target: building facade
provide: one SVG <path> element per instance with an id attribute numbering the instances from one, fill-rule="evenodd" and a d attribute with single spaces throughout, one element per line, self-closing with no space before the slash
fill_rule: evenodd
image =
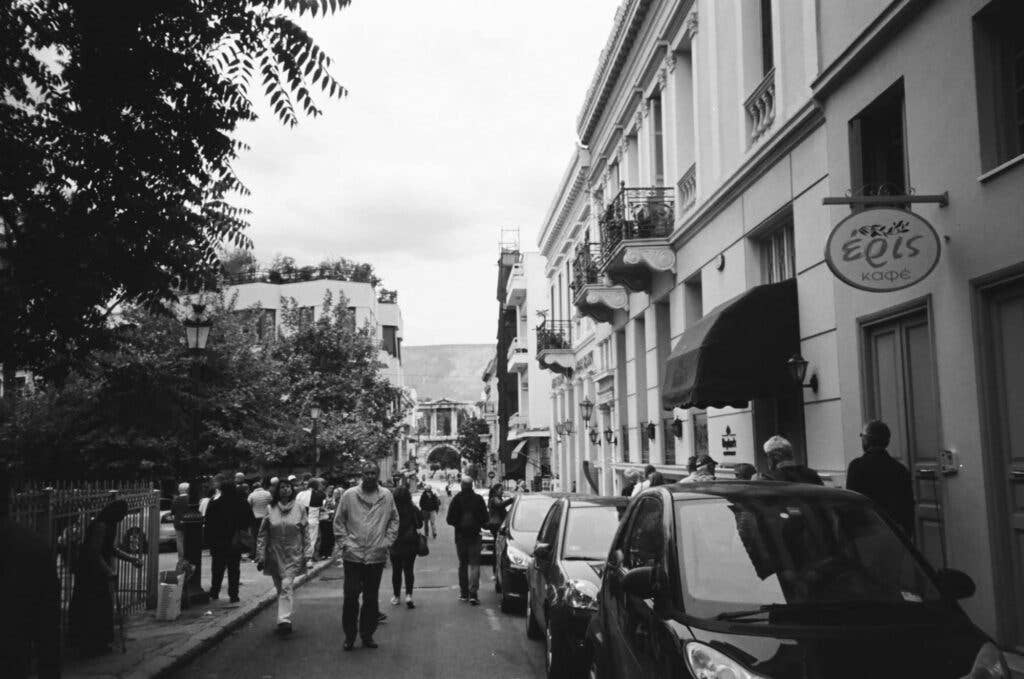
<path id="1" fill-rule="evenodd" d="M 1024 412 L 1024 126 L 1024 67 L 1018 3 L 1006 1 L 795 1 L 627 0 L 621 5 L 578 120 L 578 142 L 537 241 L 546 263 L 550 316 L 537 331 L 539 361 L 551 371 L 552 456 L 563 487 L 618 493 L 625 473 L 652 463 L 671 479 L 685 476 L 690 457 L 710 453 L 724 478 L 739 461 L 765 468 L 761 444 L 774 433 L 791 439 L 798 455 L 832 485 L 843 486 L 847 464 L 861 452 L 858 434 L 865 421 L 881 417 L 893 429 L 892 451 L 915 475 L 917 542 L 933 564 L 966 570 L 979 586 L 977 595 L 964 603 L 974 618 L 1008 648 L 1024 648 L 1024 555 L 1020 498 L 1024 488 L 1024 431 L 1014 413 Z M 927 267 L 918 273 L 906 230 L 922 220 L 931 226 Z M 861 283 L 842 272 L 860 259 L 870 265 Z"/>

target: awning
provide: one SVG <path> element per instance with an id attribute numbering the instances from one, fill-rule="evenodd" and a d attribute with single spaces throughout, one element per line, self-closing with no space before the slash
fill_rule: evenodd
<path id="1" fill-rule="evenodd" d="M 550 438 L 550 429 L 544 428 L 542 429 L 533 429 L 510 432 L 506 440 L 520 440 L 530 438 Z"/>
<path id="2" fill-rule="evenodd" d="M 745 407 L 750 399 L 777 396 L 793 388 L 786 367 L 786 361 L 799 350 L 799 329 L 796 280 L 791 280 L 758 286 L 715 308 L 686 330 L 670 355 L 664 368 L 662 402 L 664 409 L 696 407 Z"/>
<path id="3" fill-rule="evenodd" d="M 598 478 L 597 471 L 591 464 L 589 461 L 585 460 L 582 463 L 583 472 L 585 477 L 595 494 L 600 494 L 599 482 Z"/>
<path id="4" fill-rule="evenodd" d="M 524 448 L 528 442 L 527 440 L 520 440 L 510 453 L 510 459 L 521 453 Z"/>
<path id="5" fill-rule="evenodd" d="M 529 441 L 521 440 L 512 451 L 510 455 L 510 462 L 506 470 L 505 479 L 525 479 L 525 474 L 529 453 L 523 449 Z"/>

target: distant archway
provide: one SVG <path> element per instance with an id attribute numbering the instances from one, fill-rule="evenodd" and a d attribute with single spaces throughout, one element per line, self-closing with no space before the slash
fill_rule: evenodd
<path id="1" fill-rule="evenodd" d="M 443 469 L 453 469 L 457 470 L 461 469 L 461 455 L 453 447 L 446 445 L 434 447 L 428 455 L 427 460 L 428 464 L 436 464 Z"/>

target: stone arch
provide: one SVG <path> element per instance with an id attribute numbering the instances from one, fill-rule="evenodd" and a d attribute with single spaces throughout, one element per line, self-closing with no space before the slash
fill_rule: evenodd
<path id="1" fill-rule="evenodd" d="M 450 445 L 438 445 L 431 450 L 427 457 L 427 463 L 436 463 L 443 469 L 450 469 L 461 470 L 461 456 L 459 452 Z"/>

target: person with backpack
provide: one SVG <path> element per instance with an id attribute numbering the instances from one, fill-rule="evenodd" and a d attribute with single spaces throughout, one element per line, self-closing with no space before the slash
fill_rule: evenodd
<path id="1" fill-rule="evenodd" d="M 459 599 L 475 606 L 479 604 L 478 592 L 479 587 L 480 556 L 482 547 L 481 530 L 488 522 L 488 511 L 483 498 L 474 491 L 472 477 L 463 476 L 461 480 L 461 491 L 452 498 L 447 515 L 447 523 L 454 528 L 456 548 L 459 563 L 458 572 L 460 593 Z"/>
<path id="2" fill-rule="evenodd" d="M 398 536 L 390 548 L 390 557 L 392 568 L 392 582 L 394 595 L 391 600 L 392 605 L 399 605 L 403 578 L 404 574 L 406 592 L 405 603 L 410 610 L 415 607 L 412 597 L 414 582 L 414 567 L 419 545 L 419 530 L 424 524 L 420 510 L 414 506 L 408 487 L 403 485 L 394 491 L 394 500 L 399 516 Z"/>
<path id="3" fill-rule="evenodd" d="M 440 500 L 429 486 L 423 492 L 420 499 L 419 506 L 422 515 L 424 527 L 424 533 L 427 534 L 427 527 L 435 540 L 437 538 L 436 523 L 436 516 L 440 508 Z"/>

